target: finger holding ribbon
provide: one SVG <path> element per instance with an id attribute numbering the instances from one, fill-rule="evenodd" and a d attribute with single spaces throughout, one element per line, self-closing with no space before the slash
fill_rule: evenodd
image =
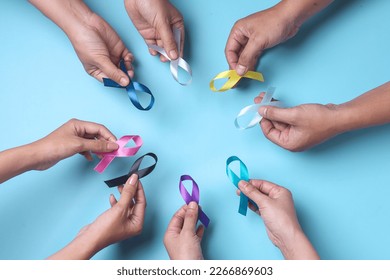
<path id="1" fill-rule="evenodd" d="M 108 180 L 105 181 L 106 185 L 111 188 L 114 187 L 124 185 L 131 175 L 136 174 L 138 175 L 138 179 L 140 179 L 150 174 L 155 168 L 158 161 L 158 157 L 153 153 L 147 153 L 136 160 L 131 167 L 128 173 L 122 176 Z M 153 164 L 147 167 L 140 169 L 141 164 L 145 157 L 150 157 L 154 160 Z"/>
<path id="2" fill-rule="evenodd" d="M 200 198 L 199 189 L 198 185 L 193 178 L 189 175 L 183 175 L 180 177 L 179 186 L 179 190 L 181 194 L 182 198 L 183 198 L 187 205 L 192 201 L 194 201 L 198 204 L 199 204 Z M 210 222 L 210 220 L 200 207 L 199 206 L 198 219 L 206 228 L 207 228 Z M 185 187 L 183 183 L 185 181 L 191 181 L 192 183 L 192 187 L 191 196 Z"/>
<path id="3" fill-rule="evenodd" d="M 159 46 L 150 44 L 149 43 L 148 47 L 153 50 L 158 52 L 159 53 L 168 60 L 170 61 L 170 70 L 173 77 L 179 84 L 185 86 L 190 84 L 192 80 L 192 70 L 190 66 L 183 58 L 179 57 L 178 59 L 174 60 L 171 59 L 163 48 Z M 175 40 L 177 47 L 179 53 L 181 53 L 181 32 L 178 28 L 174 27 L 173 30 Z M 179 67 L 181 68 L 189 74 L 189 78 L 186 81 L 182 82 L 179 80 L 179 76 L 178 73 Z"/>
<path id="4" fill-rule="evenodd" d="M 278 107 L 282 107 L 282 102 L 275 100 L 273 100 L 273 96 L 275 91 L 275 87 L 271 87 L 267 89 L 267 90 L 263 98 L 260 103 L 255 104 L 251 105 L 245 107 L 240 111 L 235 119 L 235 125 L 238 129 L 242 130 L 250 128 L 256 125 L 261 121 L 262 117 L 259 113 L 259 107 L 270 105 Z"/>
<path id="5" fill-rule="evenodd" d="M 116 150 L 112 152 L 104 153 L 95 153 L 98 155 L 103 156 L 101 160 L 94 169 L 96 171 L 100 173 L 102 173 L 114 159 L 114 158 L 119 157 L 129 157 L 135 155 L 143 144 L 142 138 L 140 136 L 136 135 L 125 135 L 115 142 L 118 144 L 119 148 Z M 134 141 L 135 145 L 134 147 L 126 147 L 126 146 L 130 141 Z"/>
<path id="6" fill-rule="evenodd" d="M 142 84 L 132 80 L 129 74 L 128 73 L 124 60 L 120 60 L 120 67 L 123 72 L 127 75 L 129 79 L 129 83 L 127 86 L 123 86 L 110 79 L 106 78 L 103 78 L 104 87 L 105 86 L 109 87 L 122 88 L 126 89 L 129 98 L 133 105 L 138 109 L 144 111 L 150 110 L 153 106 L 155 100 L 153 95 L 149 88 Z M 143 92 L 149 95 L 151 99 L 150 100 L 149 104 L 145 107 L 141 105 L 139 99 L 137 95 L 137 92 Z"/>
<path id="7" fill-rule="evenodd" d="M 227 175 L 233 184 L 239 190 L 238 183 L 242 180 L 249 182 L 249 175 L 248 170 L 245 164 L 236 156 L 232 156 L 227 159 L 226 166 L 226 171 Z M 254 205 L 257 210 L 258 208 L 255 202 L 250 199 L 242 192 L 240 192 L 240 199 L 239 208 L 238 212 L 242 215 L 246 216 L 247 213 L 248 203 L 249 202 Z M 237 176 L 229 167 L 231 163 L 235 162 L 235 161 L 239 162 L 240 168 L 240 176 Z"/>

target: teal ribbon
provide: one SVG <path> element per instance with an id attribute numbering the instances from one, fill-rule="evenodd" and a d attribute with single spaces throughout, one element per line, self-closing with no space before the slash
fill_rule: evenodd
<path id="1" fill-rule="evenodd" d="M 245 164 L 236 156 L 232 156 L 227 159 L 226 166 L 226 171 L 227 175 L 236 188 L 239 189 L 238 185 L 239 181 L 243 180 L 248 182 L 249 180 L 249 173 L 247 168 Z M 255 202 L 254 202 L 250 199 L 242 192 L 240 194 L 240 199 L 239 208 L 238 212 L 246 217 L 248 205 L 248 202 L 252 203 L 254 206 L 258 208 Z M 240 176 L 237 176 L 229 167 L 230 164 L 235 161 L 238 161 L 240 165 Z"/>

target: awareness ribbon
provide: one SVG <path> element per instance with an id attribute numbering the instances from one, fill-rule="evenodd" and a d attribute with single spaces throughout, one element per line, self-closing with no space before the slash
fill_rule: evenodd
<path id="1" fill-rule="evenodd" d="M 128 75 L 124 60 L 120 60 L 120 67 L 123 72 L 128 76 L 129 80 L 130 81 L 128 85 L 124 87 L 112 80 L 107 78 L 103 78 L 103 80 L 104 86 L 111 87 L 121 88 L 125 88 L 128 94 L 129 99 L 132 103 L 137 109 L 145 111 L 149 110 L 153 107 L 154 101 L 155 100 L 153 95 L 149 88 L 142 84 L 131 80 L 130 76 Z M 149 105 L 146 107 L 144 107 L 140 104 L 136 91 L 143 92 L 149 94 L 151 98 Z"/>
<path id="2" fill-rule="evenodd" d="M 96 153 L 96 154 L 104 156 L 94 169 L 96 171 L 100 173 L 102 173 L 107 167 L 114 159 L 116 157 L 129 157 L 135 155 L 140 148 L 142 146 L 143 142 L 141 137 L 137 135 L 127 135 L 122 137 L 118 140 L 116 142 L 119 146 L 119 147 L 116 151 L 105 153 Z M 125 147 L 127 143 L 132 140 L 133 140 L 135 144 L 135 147 Z"/>
<path id="3" fill-rule="evenodd" d="M 262 103 L 250 105 L 243 108 L 238 114 L 235 120 L 235 124 L 236 128 L 243 130 L 254 126 L 260 122 L 262 118 L 258 111 L 260 107 L 264 106 L 269 105 L 280 107 L 283 105 L 280 101 L 272 101 L 272 98 L 275 91 L 275 87 L 271 87 L 269 88 L 268 88 L 261 102 Z M 249 114 L 253 116 L 247 124 L 240 124 L 240 120 L 243 116 Z"/>
<path id="4" fill-rule="evenodd" d="M 180 178 L 179 184 L 179 188 L 181 195 L 186 203 L 188 205 L 191 201 L 195 201 L 198 205 L 199 203 L 200 197 L 199 192 L 199 188 L 197 184 L 191 176 L 187 175 L 182 175 Z M 199 206 L 198 218 L 205 227 L 207 228 L 209 224 L 210 220 L 207 215 L 203 212 L 201 208 Z M 187 180 L 192 181 L 192 194 L 190 195 L 182 182 Z"/>
<path id="5" fill-rule="evenodd" d="M 236 156 L 232 156 L 227 159 L 226 166 L 226 171 L 227 175 L 232 182 L 236 188 L 238 188 L 238 184 L 240 180 L 249 181 L 249 175 L 248 170 L 245 164 Z M 238 212 L 243 215 L 246 216 L 247 213 L 248 201 L 252 203 L 256 208 L 258 206 L 242 192 L 240 194 L 240 201 L 239 208 Z M 229 167 L 230 164 L 235 161 L 238 161 L 240 165 L 240 177 L 237 176 Z"/>
<path id="6" fill-rule="evenodd" d="M 157 156 L 153 153 L 147 153 L 136 160 L 131 167 L 129 172 L 125 175 L 109 180 L 105 181 L 105 182 L 109 188 L 119 186 L 125 184 L 129 177 L 133 174 L 137 174 L 139 179 L 140 179 L 150 174 L 154 169 L 156 165 L 158 160 Z M 140 170 L 139 170 L 142 160 L 147 156 L 151 157 L 154 159 L 155 163 L 150 166 L 147 167 Z"/>
<path id="7" fill-rule="evenodd" d="M 242 78 L 246 78 L 256 80 L 264 83 L 264 79 L 262 73 L 253 71 L 248 71 L 245 75 L 241 76 L 237 74 L 235 70 L 227 70 L 229 71 L 225 71 L 218 74 L 211 80 L 209 85 L 211 90 L 215 92 L 223 92 L 228 90 L 234 87 L 241 79 Z M 225 83 L 220 89 L 216 89 L 214 85 L 214 81 L 218 79 L 224 79 L 222 78 L 226 78 L 228 79 Z"/>
<path id="8" fill-rule="evenodd" d="M 179 57 L 179 58 L 175 60 L 171 60 L 164 49 L 159 46 L 149 44 L 148 47 L 156 51 L 162 55 L 167 59 L 170 61 L 170 67 L 171 73 L 174 79 L 181 85 L 185 86 L 190 84 L 192 80 L 192 70 L 190 66 L 183 58 Z M 174 27 L 173 30 L 175 40 L 177 47 L 179 55 L 180 53 L 180 48 L 181 34 L 179 29 Z M 178 76 L 178 67 L 182 68 L 182 69 L 188 73 L 190 77 L 189 78 L 186 82 L 180 82 Z"/>

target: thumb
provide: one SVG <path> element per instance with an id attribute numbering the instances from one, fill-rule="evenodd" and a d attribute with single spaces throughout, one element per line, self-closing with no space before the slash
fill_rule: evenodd
<path id="1" fill-rule="evenodd" d="M 263 106 L 259 108 L 259 114 L 263 117 L 272 121 L 276 121 L 288 124 L 292 124 L 295 122 L 296 118 L 296 110 L 293 108 L 282 108 L 271 106 Z"/>
<path id="2" fill-rule="evenodd" d="M 117 83 L 124 87 L 128 85 L 130 81 L 127 75 L 116 66 L 113 63 L 108 57 L 104 57 L 98 64 L 99 67 L 106 76 Z"/>
<path id="3" fill-rule="evenodd" d="M 179 58 L 177 47 L 171 26 L 170 25 L 170 24 L 163 22 L 165 23 L 160 24 L 160 26 L 158 29 L 164 48 L 168 55 L 171 60 L 175 60 Z"/>
<path id="4" fill-rule="evenodd" d="M 136 174 L 132 174 L 128 180 L 126 182 L 123 189 L 122 190 L 120 199 L 118 203 L 123 205 L 124 206 L 129 206 L 135 195 L 138 187 L 138 175 Z"/>
<path id="5" fill-rule="evenodd" d="M 242 76 L 243 75 L 249 70 L 253 70 L 263 50 L 263 48 L 262 47 L 258 45 L 258 43 L 254 41 L 251 37 L 245 46 L 240 55 L 235 69 L 238 75 Z"/>
<path id="6" fill-rule="evenodd" d="M 82 151 L 78 152 L 91 151 L 95 153 L 100 153 L 111 152 L 117 150 L 120 146 L 116 143 L 111 141 L 107 141 L 102 139 L 98 140 L 88 139 L 82 139 L 83 142 L 82 147 Z"/>
<path id="7" fill-rule="evenodd" d="M 195 202 L 193 201 L 189 203 L 186 211 L 185 218 L 183 226 L 183 230 L 188 231 L 195 233 L 196 230 L 196 226 L 198 218 L 198 204 Z"/>
<path id="8" fill-rule="evenodd" d="M 266 195 L 262 193 L 255 187 L 248 182 L 241 180 L 238 185 L 239 189 L 249 198 L 255 202 L 260 209 L 262 204 L 263 205 L 267 203 L 269 199 L 270 198 Z"/>

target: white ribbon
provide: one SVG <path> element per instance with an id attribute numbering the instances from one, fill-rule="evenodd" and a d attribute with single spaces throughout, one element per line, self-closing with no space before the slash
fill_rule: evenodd
<path id="1" fill-rule="evenodd" d="M 261 102 L 262 103 L 250 105 L 245 107 L 240 111 L 235 120 L 235 124 L 236 128 L 243 130 L 246 129 L 253 127 L 261 121 L 262 117 L 258 112 L 259 108 L 263 106 L 270 105 L 280 107 L 283 105 L 280 101 L 272 101 L 272 98 L 276 88 L 275 87 L 272 87 L 268 88 Z M 253 115 L 249 122 L 245 124 L 240 124 L 240 123 L 239 119 L 243 117 L 243 116 L 249 114 Z"/>
<path id="2" fill-rule="evenodd" d="M 171 60 L 164 49 L 156 45 L 148 45 L 148 47 L 156 51 L 162 55 L 169 60 L 170 60 L 170 69 L 173 77 L 179 84 L 184 86 L 190 84 L 192 80 L 192 71 L 190 66 L 183 58 L 179 57 L 179 58 L 175 60 Z M 180 82 L 178 76 L 178 67 L 182 68 L 185 71 L 190 75 L 190 79 L 185 82 Z M 177 47 L 179 55 L 180 53 L 180 44 L 181 34 L 179 29 L 174 27 L 173 30 L 175 40 Z"/>

